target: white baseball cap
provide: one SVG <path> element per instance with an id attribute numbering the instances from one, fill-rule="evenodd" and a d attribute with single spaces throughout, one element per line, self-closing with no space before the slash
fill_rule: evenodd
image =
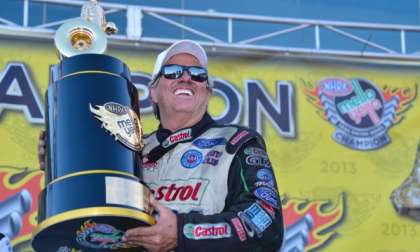
<path id="1" fill-rule="evenodd" d="M 174 43 L 168 48 L 159 54 L 157 57 L 152 75 L 152 80 L 156 80 L 157 76 L 158 76 L 161 69 L 168 59 L 177 54 L 183 53 L 187 53 L 193 55 L 199 62 L 201 66 L 207 69 L 208 61 L 206 53 L 202 46 L 200 46 L 197 42 L 190 40 L 181 40 Z"/>

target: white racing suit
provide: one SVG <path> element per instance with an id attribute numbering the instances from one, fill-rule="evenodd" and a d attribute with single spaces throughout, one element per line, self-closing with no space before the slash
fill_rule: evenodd
<path id="1" fill-rule="evenodd" d="M 143 182 L 151 188 L 156 199 L 177 213 L 178 229 L 178 239 L 176 251 L 278 251 L 282 243 L 284 229 L 281 208 L 281 203 L 274 174 L 269 160 L 265 150 L 265 145 L 261 136 L 248 128 L 230 125 L 219 125 L 214 122 L 209 115 L 205 114 L 202 120 L 192 127 L 171 132 L 161 127 L 156 131 L 145 138 L 146 145 L 142 152 L 143 156 L 143 167 L 142 172 Z"/>

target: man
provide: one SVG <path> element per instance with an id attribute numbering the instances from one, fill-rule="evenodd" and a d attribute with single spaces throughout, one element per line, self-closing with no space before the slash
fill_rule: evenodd
<path id="1" fill-rule="evenodd" d="M 180 251 L 239 251 L 248 250 L 277 251 L 281 245 L 283 232 L 281 205 L 273 172 L 266 153 L 263 140 L 256 132 L 246 128 L 235 126 L 225 126 L 216 124 L 207 113 L 207 106 L 212 93 L 212 88 L 207 75 L 207 55 L 200 45 L 190 40 L 176 42 L 158 56 L 153 73 L 150 88 L 150 95 L 154 104 L 155 114 L 160 121 L 160 125 L 157 131 L 145 138 L 143 180 L 154 191 L 155 197 L 160 203 L 156 209 L 159 214 L 157 224 L 151 227 L 141 227 L 127 231 L 125 238 L 127 242 L 142 246 L 152 251 L 167 251 L 173 249 Z"/>
<path id="2" fill-rule="evenodd" d="M 142 152 L 144 162 L 142 173 L 143 182 L 149 186 L 154 193 L 152 204 L 157 213 L 157 223 L 149 227 L 139 227 L 127 231 L 123 239 L 127 244 L 141 246 L 150 251 L 278 251 L 283 241 L 283 224 L 280 199 L 273 171 L 265 150 L 265 145 L 262 136 L 248 128 L 230 125 L 218 125 L 207 113 L 208 102 L 212 94 L 212 86 L 208 79 L 207 70 L 207 57 L 203 48 L 192 40 L 182 40 L 174 44 L 158 55 L 150 84 L 150 95 L 154 105 L 154 113 L 161 122 L 157 131 L 145 137 L 145 146 Z"/>

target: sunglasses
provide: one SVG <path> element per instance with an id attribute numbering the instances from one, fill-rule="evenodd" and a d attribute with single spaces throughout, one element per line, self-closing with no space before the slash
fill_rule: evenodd
<path id="1" fill-rule="evenodd" d="M 160 73 L 162 75 L 167 79 L 176 79 L 181 78 L 185 70 L 187 71 L 190 76 L 191 80 L 198 82 L 203 82 L 207 80 L 208 80 L 208 76 L 207 71 L 205 68 L 198 66 L 186 66 L 175 64 L 168 64 L 170 65 L 166 65 L 162 66 Z"/>

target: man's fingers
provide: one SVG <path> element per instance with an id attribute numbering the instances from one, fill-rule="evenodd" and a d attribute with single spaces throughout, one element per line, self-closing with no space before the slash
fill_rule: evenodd
<path id="1" fill-rule="evenodd" d="M 163 205 L 158 201 L 153 198 L 151 201 L 151 204 L 154 210 L 159 214 L 159 218 L 162 218 L 163 216 L 167 216 L 169 212 L 172 213 L 172 210 L 171 210 Z"/>
<path id="2" fill-rule="evenodd" d="M 45 169 L 46 161 L 45 163 L 46 153 L 46 131 L 42 130 L 39 135 L 38 150 L 38 156 L 39 166 L 41 170 L 43 170 Z"/>
<path id="3" fill-rule="evenodd" d="M 157 234 L 158 233 L 156 228 L 154 227 L 156 226 L 153 226 L 149 227 L 140 227 L 132 229 L 127 230 L 124 236 L 124 237 L 129 238 L 133 237 L 152 236 Z"/>
<path id="4" fill-rule="evenodd" d="M 39 136 L 39 140 L 45 140 L 46 135 L 46 131 L 45 130 L 41 130 Z"/>
<path id="5" fill-rule="evenodd" d="M 166 210 L 166 208 L 165 207 L 152 197 L 151 198 L 151 205 L 154 209 L 155 210 L 160 214 L 163 213 L 161 212 Z"/>
<path id="6" fill-rule="evenodd" d="M 162 242 L 163 241 L 160 241 L 158 237 L 154 236 L 139 236 L 141 237 L 136 237 L 136 239 L 130 240 L 132 239 L 126 240 L 128 239 L 123 240 L 125 243 L 131 246 L 138 247 L 142 247 L 147 249 L 147 251 L 155 251 L 159 250 L 157 249 Z"/>
<path id="7" fill-rule="evenodd" d="M 45 144 L 43 140 L 40 140 L 39 144 L 38 145 L 38 156 L 41 157 L 45 155 Z"/>
<path id="8" fill-rule="evenodd" d="M 140 227 L 128 230 L 126 232 L 122 240 L 126 242 L 134 243 L 145 248 L 151 252 L 156 251 L 169 251 L 176 247 L 177 240 L 176 225 L 176 215 L 168 208 L 162 205 L 157 201 L 151 198 L 151 204 L 158 213 L 159 217 L 156 224 L 152 226 L 146 227 Z"/>

